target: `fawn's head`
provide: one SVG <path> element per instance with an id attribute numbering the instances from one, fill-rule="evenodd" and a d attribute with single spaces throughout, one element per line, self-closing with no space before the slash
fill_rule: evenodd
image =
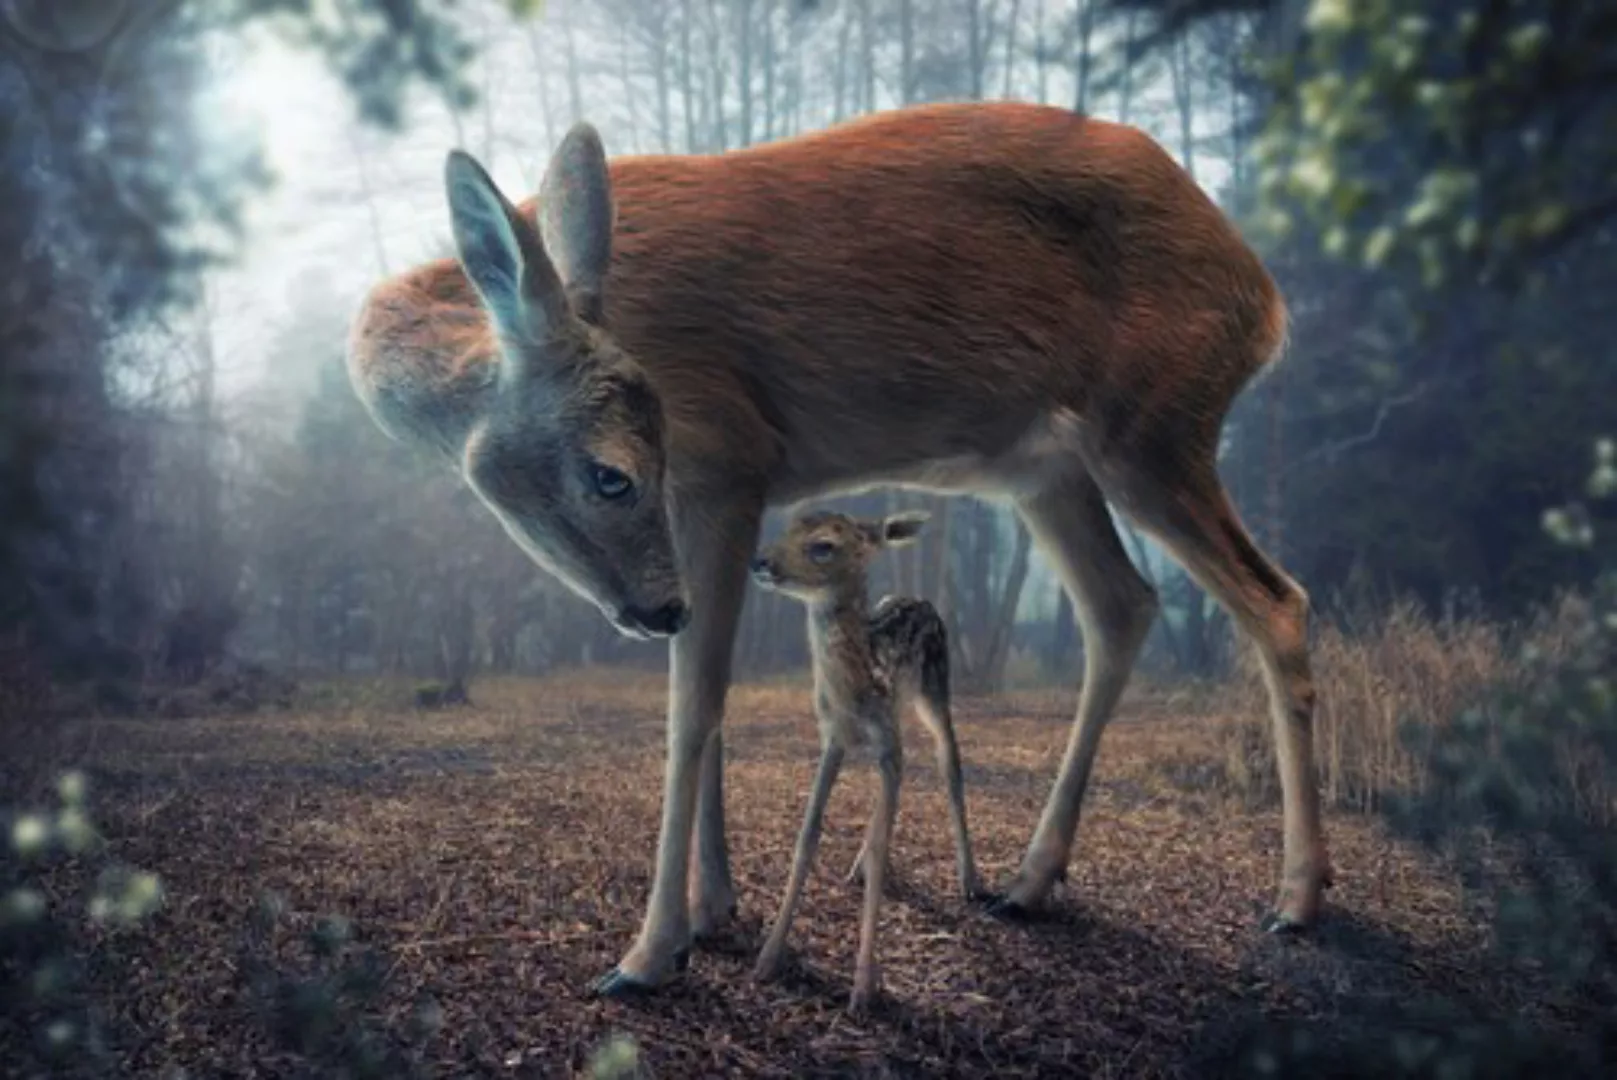
<path id="1" fill-rule="evenodd" d="M 445 180 L 458 257 L 495 329 L 499 347 L 498 372 L 484 408 L 465 441 L 462 463 L 466 480 L 528 555 L 596 606 L 627 636 L 666 636 L 680 631 L 690 618 L 671 538 L 664 496 L 665 450 L 661 399 L 638 363 L 617 346 L 602 326 L 602 288 L 609 268 L 614 210 L 604 151 L 595 129 L 583 122 L 572 128 L 555 151 L 542 182 L 537 224 L 509 202 L 474 158 L 456 150 L 446 159 Z"/>
<path id="2" fill-rule="evenodd" d="M 809 603 L 851 590 L 864 590 L 868 566 L 883 548 L 913 542 L 928 517 L 923 513 L 901 513 L 881 520 L 859 519 L 839 512 L 819 511 L 797 516 L 778 539 L 760 551 L 750 564 L 751 575 L 761 585 Z"/>

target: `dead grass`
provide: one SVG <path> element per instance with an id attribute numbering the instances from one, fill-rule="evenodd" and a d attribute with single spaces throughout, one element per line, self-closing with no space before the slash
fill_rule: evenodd
<path id="1" fill-rule="evenodd" d="M 1468 709 L 1483 708 L 1500 690 L 1520 685 L 1528 671 L 1521 658 L 1524 647 L 1551 658 L 1563 656 L 1585 609 L 1575 598 L 1568 598 L 1514 633 L 1478 618 L 1434 618 L 1408 602 L 1358 626 L 1321 625 L 1312 649 L 1318 699 L 1314 729 L 1323 793 L 1330 806 L 1354 810 L 1373 810 L 1385 791 L 1424 791 L 1429 777 L 1425 760 L 1400 734 L 1406 724 L 1442 725 L 1454 722 Z M 1241 648 L 1239 670 L 1230 687 L 1204 698 L 1200 707 L 1215 714 L 1223 745 L 1223 778 L 1229 788 L 1255 805 L 1274 805 L 1279 797 L 1268 705 L 1254 650 Z M 1578 746 L 1561 747 L 1567 793 L 1590 815 L 1611 817 L 1617 792 L 1593 789 Z"/>
<path id="2" fill-rule="evenodd" d="M 1338 1018 L 1457 994 L 1482 1015 L 1538 1015 L 1535 987 L 1489 961 L 1485 925 L 1450 875 L 1361 817 L 1333 816 L 1328 826 L 1340 880 L 1318 937 L 1288 944 L 1254 932 L 1279 864 L 1279 815 L 1175 783 L 1225 752 L 1222 730 L 1143 688 L 1132 693 L 1103 745 L 1067 883 L 1044 922 L 1004 926 L 956 901 L 944 796 L 914 725 L 894 858 L 897 881 L 883 917 L 884 1004 L 858 1025 L 843 1014 L 856 939 L 859 891 L 841 882 L 874 795 L 870 769 L 853 769 L 832 801 L 821 855 L 794 931 L 795 971 L 783 984 L 755 987 L 747 973 L 782 890 L 816 752 L 807 689 L 791 681 L 733 690 L 726 720 L 728 833 L 743 915 L 737 926 L 697 952 L 690 972 L 656 998 L 638 1004 L 589 1001 L 581 989 L 630 943 L 645 904 L 660 809 L 665 681 L 659 676 L 594 671 L 541 681 L 485 681 L 474 686 L 474 706 L 424 714 L 398 705 L 391 692 L 327 690 L 320 709 L 201 720 L 76 722 L 28 761 L 78 759 L 93 778 L 95 812 L 118 857 L 161 874 L 169 902 L 147 929 L 100 940 L 93 967 L 132 1075 L 304 1076 L 255 1016 L 241 971 L 245 926 L 261 893 L 278 893 L 290 914 L 265 960 L 290 968 L 302 963 L 294 933 L 328 912 L 352 919 L 359 939 L 385 956 L 387 980 L 373 1019 L 399 1037 L 422 994 L 439 1002 L 445 1023 L 414 1051 L 433 1076 L 577 1076 L 592 1046 L 614 1031 L 634 1034 L 651 1075 L 1202 1076 L 1252 1016 Z M 991 880 L 1011 873 L 1036 822 L 1069 732 L 1073 694 L 1030 693 L 960 702 L 958 719 L 975 847 Z M 42 792 L 47 776 L 14 757 L 0 772 L 20 801 Z M 64 896 L 75 886 L 66 870 L 52 887 Z"/>

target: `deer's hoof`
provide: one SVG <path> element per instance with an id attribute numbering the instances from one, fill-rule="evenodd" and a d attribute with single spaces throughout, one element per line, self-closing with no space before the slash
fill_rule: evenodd
<path id="1" fill-rule="evenodd" d="M 609 972 L 593 981 L 589 987 L 589 996 L 594 998 L 620 1000 L 644 997 L 655 992 L 656 987 L 627 974 L 615 966 Z"/>
<path id="2" fill-rule="evenodd" d="M 646 981 L 623 971 L 620 967 L 615 967 L 592 982 L 589 987 L 589 997 L 620 1000 L 643 997 L 655 993 L 660 984 Z M 673 960 L 673 970 L 676 974 L 686 972 L 689 966 L 689 949 L 682 949 L 675 953 Z"/>

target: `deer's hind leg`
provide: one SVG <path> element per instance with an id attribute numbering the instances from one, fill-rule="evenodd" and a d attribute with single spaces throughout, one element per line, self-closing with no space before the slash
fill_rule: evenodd
<path id="1" fill-rule="evenodd" d="M 1018 872 L 993 909 L 1002 916 L 1017 917 L 1042 904 L 1054 882 L 1064 874 L 1079 819 L 1079 811 L 1104 728 L 1116 707 L 1158 607 L 1157 596 L 1127 556 L 1099 486 L 1077 462 L 1039 491 L 1018 501 L 1018 511 L 1070 595 L 1083 637 L 1085 670 L 1077 713 L 1056 779 Z"/>
<path id="2" fill-rule="evenodd" d="M 1309 926 L 1316 918 L 1332 874 L 1322 832 L 1318 781 L 1311 734 L 1315 695 L 1308 650 L 1309 601 L 1305 592 L 1258 548 L 1242 524 L 1208 454 L 1187 463 L 1182 457 L 1170 468 L 1141 467 L 1125 461 L 1097 464 L 1096 475 L 1120 509 L 1163 544 L 1199 585 L 1218 600 L 1258 648 L 1269 697 L 1283 799 L 1283 862 L 1278 900 L 1265 928 L 1282 931 Z"/>

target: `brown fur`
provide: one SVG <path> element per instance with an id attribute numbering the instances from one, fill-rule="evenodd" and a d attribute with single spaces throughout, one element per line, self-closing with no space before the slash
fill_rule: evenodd
<path id="1" fill-rule="evenodd" d="M 536 556 L 554 555 L 566 580 L 610 614 L 689 590 L 689 628 L 672 639 L 667 788 L 652 896 L 638 942 L 602 986 L 609 992 L 658 983 L 677 967 L 689 938 L 722 922 L 734 902 L 723 834 L 721 725 L 748 556 L 765 506 L 889 482 L 1010 497 L 1073 597 L 1085 633 L 1086 679 L 1071 740 L 1043 816 L 1008 896 L 1007 911 L 1040 903 L 1065 866 L 1095 750 L 1157 605 L 1123 550 L 1106 508 L 1110 501 L 1163 543 L 1259 643 L 1269 681 L 1285 797 L 1286 844 L 1279 911 L 1286 926 L 1312 921 L 1328 874 L 1311 752 L 1306 594 L 1249 541 L 1219 483 L 1214 463 L 1219 428 L 1235 395 L 1284 346 L 1286 311 L 1272 279 L 1221 212 L 1164 150 L 1139 131 L 1039 105 L 983 103 L 908 107 L 773 144 L 712 156 L 603 158 L 587 127 L 574 128 L 552 162 L 540 198 L 506 214 L 521 251 L 543 263 L 536 214 L 572 302 L 559 302 L 548 265 L 523 279 L 548 331 L 524 343 L 522 317 L 499 341 L 457 261 L 434 261 L 377 286 L 356 321 L 350 360 L 356 386 L 386 429 L 435 446 L 475 480 L 495 427 L 500 459 L 522 463 L 525 444 L 565 462 L 580 446 L 626 442 L 628 464 L 648 478 L 636 520 L 575 510 L 576 494 L 478 490 Z M 661 447 L 596 419 L 572 422 L 577 397 L 600 396 L 601 372 L 617 371 L 660 416 Z M 604 283 L 588 274 L 610 231 L 611 262 Z M 678 551 L 678 584 L 664 571 L 670 534 Z M 666 454 L 666 501 L 656 478 Z"/>

